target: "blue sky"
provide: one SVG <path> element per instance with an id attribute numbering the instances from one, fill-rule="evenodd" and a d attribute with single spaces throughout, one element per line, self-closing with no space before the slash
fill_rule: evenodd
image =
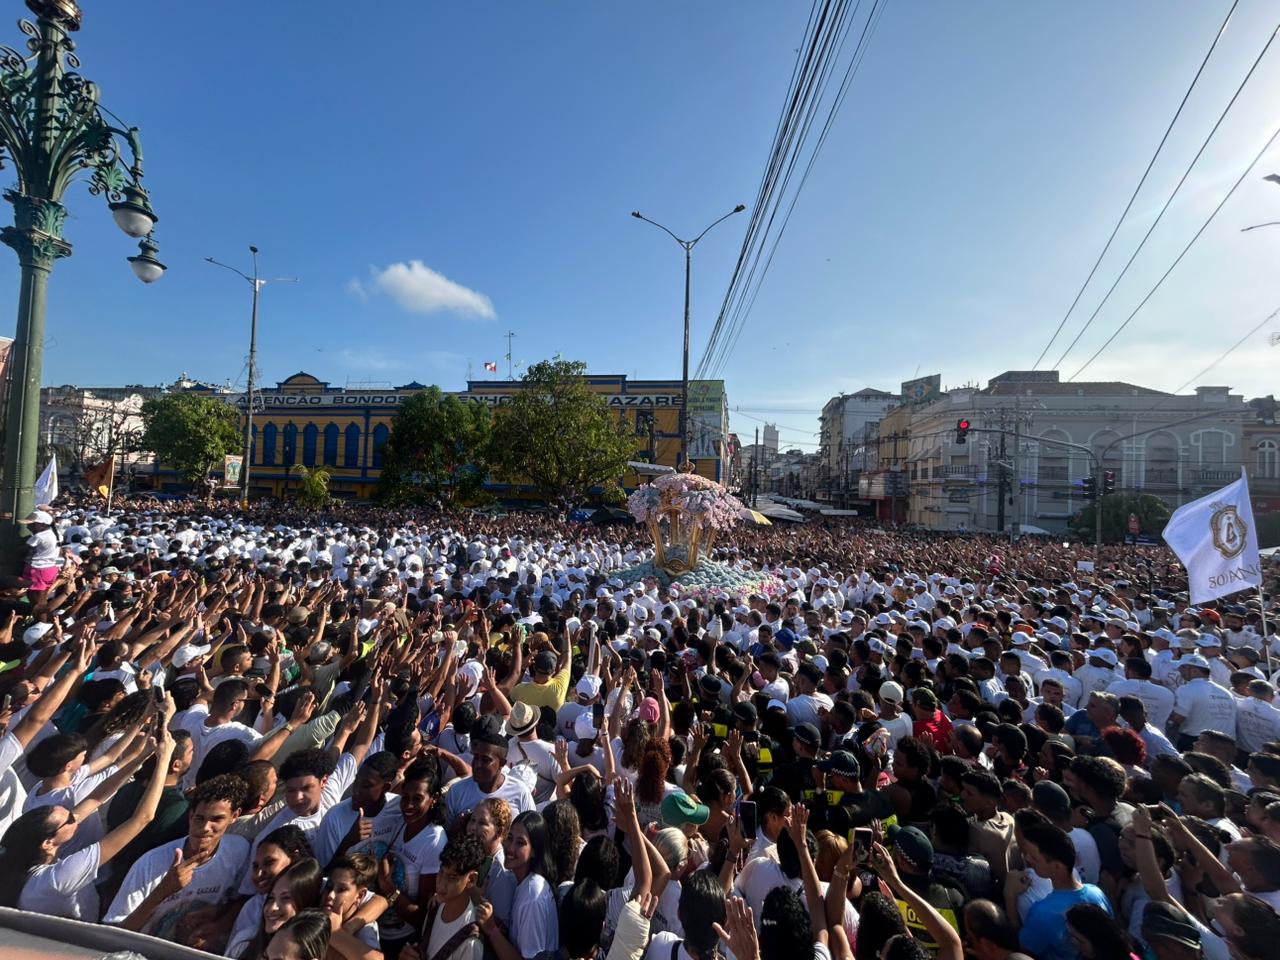
<path id="1" fill-rule="evenodd" d="M 213 382 L 243 378 L 249 287 L 202 261 L 208 255 L 248 267 L 248 243 L 260 246 L 264 276 L 297 275 L 303 282 L 264 291 L 259 364 L 268 383 L 303 369 L 336 383 L 422 381 L 460 388 L 468 365 L 501 358 L 511 329 L 518 362 L 563 353 L 601 372 L 678 377 L 683 260 L 675 243 L 627 214 L 635 208 L 687 235 L 755 194 L 809 8 L 798 0 L 451 3 L 393 0 L 380 3 L 131 0 L 87 5 L 78 50 L 106 105 L 142 130 L 167 277 L 150 288 L 135 282 L 123 259 L 134 251 L 97 199 L 73 187 L 67 231 L 76 256 L 57 265 L 50 292 L 45 383 L 165 383 L 183 371 Z M 758 416 L 781 422 L 783 445 L 816 443 L 816 411 L 831 394 L 938 372 L 949 387 L 1032 365 L 1089 270 L 1229 5 L 1225 0 L 1051 3 L 891 1 L 725 372 L 734 428 L 749 437 Z M 1085 376 L 1176 388 L 1280 304 L 1280 227 L 1240 234 L 1241 226 L 1280 218 L 1280 188 L 1259 178 L 1280 168 L 1275 149 L 1166 284 Z M 1276 43 L 1110 305 L 1062 367 L 1067 378 L 1138 303 L 1279 122 L 1280 42 Z M 1278 0 L 1244 0 L 1112 253 L 1065 331 L 1072 337 L 1106 289 L 1280 18 Z M 746 227 L 745 214 L 723 224 L 695 251 L 693 363 L 700 357 Z M 1275 391 L 1274 322 L 1200 382 L 1227 383 L 1251 396 Z M 15 258 L 0 256 L 0 284 L 16 299 Z"/>

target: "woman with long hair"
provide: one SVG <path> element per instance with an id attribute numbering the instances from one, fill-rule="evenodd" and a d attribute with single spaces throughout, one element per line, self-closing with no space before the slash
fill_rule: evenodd
<path id="1" fill-rule="evenodd" d="M 300 912 L 285 923 L 271 939 L 264 953 L 265 960 L 324 960 L 329 950 L 331 938 L 331 923 L 329 915 L 322 910 L 308 909 Z"/>
<path id="2" fill-rule="evenodd" d="M 241 955 L 241 960 L 266 960 L 267 946 L 284 925 L 301 911 L 320 908 L 324 881 L 322 869 L 314 857 L 306 857 L 292 864 L 278 875 L 273 882 L 264 902 L 258 929 Z"/>
<path id="3" fill-rule="evenodd" d="M 578 815 L 581 832 L 584 838 L 599 836 L 607 836 L 609 832 L 610 817 L 606 801 L 606 792 L 602 779 L 593 771 L 584 771 L 573 779 L 569 785 L 568 800 L 574 807 Z"/>
<path id="4" fill-rule="evenodd" d="M 400 949 L 421 925 L 432 902 L 440 854 L 446 843 L 445 831 L 438 824 L 438 803 L 441 791 L 440 768 L 435 756 L 413 761 L 406 769 L 400 789 L 399 809 L 379 815 L 389 818 L 395 826 L 385 855 L 379 862 L 375 891 L 387 899 L 390 908 L 382 916 L 379 925 L 384 952 L 397 957 Z M 430 873 L 423 870 L 426 864 L 431 864 Z"/>
<path id="5" fill-rule="evenodd" d="M 697 788 L 698 799 L 709 807 L 710 812 L 706 821 L 697 830 L 709 844 L 718 842 L 724 829 L 732 818 L 737 795 L 738 785 L 736 777 L 727 768 L 721 767 L 712 770 L 699 781 Z"/>
<path id="6" fill-rule="evenodd" d="M 147 788 L 130 818 L 97 841 L 60 859 L 60 849 L 74 841 L 79 826 L 87 821 L 98 824 L 97 809 L 131 778 L 148 754 L 144 750 L 106 779 L 84 799 L 71 808 L 57 804 L 35 807 L 17 818 L 4 834 L 0 858 L 0 905 L 57 916 L 94 921 L 100 916 L 98 895 L 94 885 L 101 868 L 121 852 L 155 817 L 174 746 L 173 738 L 161 726 L 160 741 L 155 745 L 156 763 Z"/>
<path id="7" fill-rule="evenodd" d="M 555 873 L 546 823 L 541 814 L 527 810 L 513 820 L 504 849 L 505 865 L 515 876 L 517 885 L 508 932 L 505 936 L 498 927 L 492 924 L 482 928 L 489 944 L 500 960 L 531 960 L 543 952 L 556 952 L 559 947 L 557 906 L 552 884 Z"/>
<path id="8" fill-rule="evenodd" d="M 106 714 L 101 716 L 83 732 L 87 741 L 89 758 L 94 759 L 103 753 L 115 743 L 132 727 L 136 727 L 154 703 L 153 695 L 150 690 L 139 690 L 134 693 L 126 695 L 112 706 Z"/>
<path id="9" fill-rule="evenodd" d="M 669 746 L 665 739 L 654 736 L 645 741 L 639 756 L 635 786 L 637 811 L 642 828 L 661 821 L 661 804 L 667 793 L 674 791 L 675 787 L 667 782 L 666 777 L 671 765 L 671 754 Z"/>
<path id="10" fill-rule="evenodd" d="M 225 954 L 229 957 L 240 957 L 260 928 L 264 904 L 277 878 L 294 863 L 313 856 L 312 848 L 301 828 L 293 824 L 285 824 L 265 836 L 254 852 L 250 868 L 250 879 L 256 891 L 241 908 L 229 938 Z"/>
<path id="11" fill-rule="evenodd" d="M 578 857 L 582 847 L 581 828 L 576 810 L 569 801 L 554 801 L 544 808 L 543 815 L 548 831 L 551 857 L 555 872 L 552 882 L 558 887 L 572 882 Z"/>

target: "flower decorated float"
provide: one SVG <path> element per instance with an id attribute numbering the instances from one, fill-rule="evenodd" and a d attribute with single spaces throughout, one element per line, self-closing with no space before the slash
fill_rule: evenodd
<path id="1" fill-rule="evenodd" d="M 731 596 L 752 592 L 775 593 L 780 585 L 775 578 L 714 561 L 710 558 L 718 540 L 743 518 L 747 508 L 721 484 L 687 470 L 664 475 L 638 489 L 628 498 L 627 507 L 633 518 L 648 529 L 654 543 L 655 559 L 621 573 L 623 579 L 637 580 L 654 577 L 665 584 L 678 585 L 686 596 Z"/>

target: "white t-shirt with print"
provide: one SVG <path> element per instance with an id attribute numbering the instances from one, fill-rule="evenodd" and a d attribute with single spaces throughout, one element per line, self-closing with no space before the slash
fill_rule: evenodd
<path id="1" fill-rule="evenodd" d="M 150 932 L 163 922 L 165 916 L 177 908 L 185 911 L 192 902 L 204 905 L 219 904 L 231 898 L 250 861 L 250 844 L 243 838 L 227 834 L 222 839 L 214 856 L 194 870 L 191 881 L 187 886 L 167 899 L 156 911 L 143 932 Z M 115 898 L 106 913 L 102 922 L 119 925 L 139 906 L 161 881 L 173 864 L 175 852 L 187 843 L 184 837 L 151 850 L 136 861 L 129 870 Z"/>
<path id="2" fill-rule="evenodd" d="M 1234 738 L 1236 734 L 1236 704 L 1234 696 L 1230 691 L 1203 677 L 1198 677 L 1185 683 L 1178 688 L 1175 699 L 1175 713 L 1185 718 L 1180 730 L 1181 734 L 1194 737 L 1206 730 L 1215 730 Z"/>

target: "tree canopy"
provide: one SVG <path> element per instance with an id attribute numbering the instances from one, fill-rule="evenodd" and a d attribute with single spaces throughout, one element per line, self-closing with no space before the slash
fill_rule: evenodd
<path id="1" fill-rule="evenodd" d="M 1160 498 L 1149 494 L 1127 493 L 1108 494 L 1102 499 L 1103 542 L 1122 542 L 1128 534 L 1128 519 L 1131 513 L 1137 515 L 1142 534 L 1157 538 L 1169 519 L 1171 511 L 1167 503 Z M 1072 519 L 1071 526 L 1074 533 L 1085 541 L 1092 541 L 1095 533 L 1095 515 L 1096 503 L 1091 503 Z"/>
<path id="2" fill-rule="evenodd" d="M 450 503 L 468 500 L 478 493 L 490 469 L 489 455 L 492 425 L 490 410 L 486 405 L 463 400 L 456 396 L 444 394 L 436 385 L 409 396 L 398 408 L 383 453 L 383 465 L 379 488 L 379 498 L 392 503 L 439 501 Z"/>
<path id="3" fill-rule="evenodd" d="M 600 486 L 607 493 L 617 485 L 636 446 L 636 439 L 601 396 L 591 391 L 585 379 L 586 363 L 556 359 L 531 364 L 522 377 L 523 388 L 515 392 L 510 402 L 503 405 L 495 418 L 493 443 L 495 472 L 510 483 L 529 482 L 543 497 L 575 499 Z"/>
<path id="4" fill-rule="evenodd" d="M 220 399 L 193 393 L 171 393 L 145 400 L 140 411 L 145 426 L 140 447 L 155 454 L 159 461 L 173 467 L 183 481 L 193 485 L 199 482 L 214 468 L 221 466 L 223 457 L 237 452 L 242 441 L 239 426 L 239 417 L 235 409 Z"/>

